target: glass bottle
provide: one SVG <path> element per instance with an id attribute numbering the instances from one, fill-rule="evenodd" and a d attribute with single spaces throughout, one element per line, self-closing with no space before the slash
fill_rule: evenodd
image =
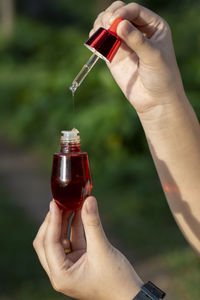
<path id="1" fill-rule="evenodd" d="M 80 139 L 79 132 L 76 128 L 71 131 L 62 131 L 60 141 L 61 148 L 60 153 L 55 153 L 53 157 L 53 163 L 51 181 L 51 188 L 53 197 L 56 202 L 60 208 L 66 211 L 75 211 L 81 208 L 85 198 L 91 194 L 92 184 L 89 166 L 88 154 L 85 152 L 81 152 L 80 145 Z"/>

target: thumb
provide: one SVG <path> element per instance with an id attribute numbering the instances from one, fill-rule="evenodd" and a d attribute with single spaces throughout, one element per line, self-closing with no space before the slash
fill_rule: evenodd
<path id="1" fill-rule="evenodd" d="M 132 23 L 127 20 L 122 20 L 119 24 L 117 28 L 117 33 L 120 38 L 126 43 L 128 47 L 134 51 L 141 60 L 145 63 L 149 63 L 155 61 L 154 56 L 156 50 L 153 46 L 151 41 L 144 36 Z"/>
<path id="2" fill-rule="evenodd" d="M 99 215 L 98 210 L 97 202 L 95 198 L 90 196 L 85 201 L 83 205 L 82 212 L 82 219 L 86 237 L 87 245 L 87 251 L 93 251 L 97 252 L 102 250 L 102 248 L 107 248 L 109 244 L 104 232 Z"/>

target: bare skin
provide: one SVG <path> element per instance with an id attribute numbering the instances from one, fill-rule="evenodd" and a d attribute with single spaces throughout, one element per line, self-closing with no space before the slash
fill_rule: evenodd
<path id="1" fill-rule="evenodd" d="M 113 21 L 118 17 L 125 19 L 118 26 L 117 33 L 123 42 L 112 62 L 108 66 L 114 78 L 126 97 L 134 107 L 142 123 L 153 158 L 169 205 L 178 225 L 189 242 L 196 251 L 200 254 L 200 203 L 199 199 L 200 189 L 199 181 L 200 175 L 200 127 L 196 116 L 185 94 L 175 56 L 169 26 L 162 18 L 151 11 L 135 3 L 126 4 L 117 0 L 97 17 L 91 34 L 101 26 L 108 28 Z M 85 202 L 82 209 L 82 215 L 77 213 L 72 226 L 71 244 L 72 252 L 66 255 L 64 250 L 70 246 L 70 242 L 66 238 L 66 229 L 68 225 L 69 214 L 63 214 L 53 201 L 50 206 L 50 210 L 35 239 L 34 246 L 41 263 L 48 275 L 55 289 L 76 299 L 99 300 L 114 299 L 118 300 L 133 299 L 139 290 L 142 282 L 135 272 L 133 268 L 123 255 L 109 243 L 103 231 L 98 212 L 96 201 L 93 197 L 89 197 Z M 86 243 L 84 238 L 81 220 L 81 216 L 86 236 Z"/>
<path id="2" fill-rule="evenodd" d="M 72 224 L 70 242 L 66 239 L 66 235 L 70 213 L 64 213 L 59 209 L 53 200 L 50 205 L 50 211 L 40 228 L 33 244 L 42 265 L 50 279 L 55 290 L 77 299 L 90 300 L 97 300 L 124 299 L 131 300 L 138 292 L 142 284 L 142 282 L 127 259 L 115 248 L 110 244 L 106 237 L 102 227 L 98 212 L 97 203 L 95 197 L 88 197 L 84 203 L 81 214 L 77 212 Z M 65 255 L 65 249 L 71 246 L 71 253 Z M 84 226 L 86 240 L 85 242 L 83 227 Z"/>
<path id="3" fill-rule="evenodd" d="M 199 199 L 200 189 L 199 181 L 200 175 L 200 127 L 196 116 L 185 94 L 175 56 L 173 46 L 170 29 L 167 23 L 159 16 L 147 9 L 135 3 L 131 3 L 127 5 L 120 1 L 116 1 L 109 8 L 98 16 L 94 24 L 94 28 L 91 33 L 99 27 L 107 27 L 118 17 L 125 19 L 118 26 L 117 33 L 124 42 L 111 63 L 108 66 L 114 78 L 126 97 L 136 110 L 143 126 L 151 152 L 169 205 L 176 220 L 185 237 L 196 251 L 200 254 L 200 203 Z"/>

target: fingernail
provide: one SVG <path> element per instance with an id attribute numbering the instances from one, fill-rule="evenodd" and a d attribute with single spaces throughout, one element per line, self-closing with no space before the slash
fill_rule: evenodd
<path id="1" fill-rule="evenodd" d="M 68 248 L 64 250 L 65 254 L 67 254 L 71 253 L 72 250 L 70 249 L 72 248 Z"/>
<path id="2" fill-rule="evenodd" d="M 86 204 L 86 208 L 88 213 L 91 214 L 97 213 L 97 206 L 96 199 L 93 197 L 89 197 L 88 199 L 87 197 Z"/>
<path id="3" fill-rule="evenodd" d="M 59 212 L 59 209 L 54 199 L 50 202 L 50 207 L 49 205 L 50 210 L 50 214 L 54 215 Z"/>
<path id="4" fill-rule="evenodd" d="M 50 213 L 53 214 L 54 212 L 53 201 L 51 201 L 49 207 Z"/>

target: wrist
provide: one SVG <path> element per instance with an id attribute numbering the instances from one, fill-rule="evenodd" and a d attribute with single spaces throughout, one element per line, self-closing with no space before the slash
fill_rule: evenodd
<path id="1" fill-rule="evenodd" d="M 144 283 L 136 273 L 134 271 L 133 277 L 129 279 L 125 282 L 124 283 L 121 290 L 118 289 L 117 292 L 117 296 L 116 294 L 115 299 L 120 300 L 125 300 L 123 299 L 131 300 L 138 294 L 142 287 Z"/>
<path id="2" fill-rule="evenodd" d="M 126 296 L 124 293 L 123 298 L 122 296 L 120 300 L 125 299 L 130 300 L 134 299 L 139 292 L 140 292 L 141 288 L 142 287 L 144 283 L 141 280 L 136 283 L 134 281 L 133 285 L 128 288 L 127 288 L 126 292 Z"/>
<path id="3" fill-rule="evenodd" d="M 136 283 L 134 279 L 132 282 L 132 284 L 125 282 L 121 285 L 116 286 L 115 288 L 108 293 L 104 294 L 100 299 L 105 300 L 115 299 L 116 300 L 131 300 L 135 298 L 136 296 L 140 291 L 144 283 L 141 281 Z"/>
<path id="4" fill-rule="evenodd" d="M 171 129 L 175 130 L 176 128 L 180 129 L 180 127 L 185 123 L 186 119 L 194 118 L 194 113 L 192 107 L 187 98 L 185 94 L 180 97 L 175 96 L 166 101 L 161 104 L 156 105 L 141 113 L 137 113 L 141 122 L 146 134 L 160 134 L 164 137 L 170 133 L 171 135 Z"/>
<path id="5" fill-rule="evenodd" d="M 147 282 L 147 283 L 142 286 L 140 291 L 139 292 L 133 299 L 134 300 L 151 300 L 149 299 L 156 300 L 162 299 L 164 298 L 166 294 L 154 284 L 150 281 Z"/>
<path id="6" fill-rule="evenodd" d="M 138 278 L 138 282 L 133 285 L 132 287 L 133 288 L 129 290 L 129 295 L 127 296 L 130 296 L 125 299 L 129 299 L 131 300 L 135 298 L 136 296 L 140 291 L 142 286 L 143 286 L 144 282 L 142 282 L 142 280 Z"/>

